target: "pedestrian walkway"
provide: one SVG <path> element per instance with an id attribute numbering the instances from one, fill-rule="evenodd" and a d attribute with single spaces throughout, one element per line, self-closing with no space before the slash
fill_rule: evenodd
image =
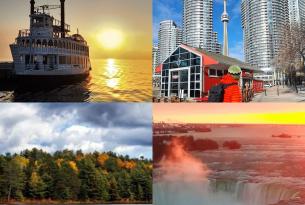
<path id="1" fill-rule="evenodd" d="M 256 103 L 254 102 L 305 102 L 305 94 L 304 92 L 300 93 L 296 93 L 295 89 L 285 86 L 286 87 L 281 86 L 277 87 L 278 86 L 275 86 L 271 88 L 266 88 L 266 93 L 264 92 L 257 94 L 255 96 L 252 101 L 252 102 Z"/>

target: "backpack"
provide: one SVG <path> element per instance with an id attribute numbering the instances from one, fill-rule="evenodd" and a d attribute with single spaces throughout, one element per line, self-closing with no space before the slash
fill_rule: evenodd
<path id="1" fill-rule="evenodd" d="M 229 86 L 237 85 L 237 83 L 232 83 L 230 84 L 219 84 L 212 87 L 209 91 L 208 102 L 223 102 L 224 98 L 224 93 L 226 88 L 231 87 Z"/>

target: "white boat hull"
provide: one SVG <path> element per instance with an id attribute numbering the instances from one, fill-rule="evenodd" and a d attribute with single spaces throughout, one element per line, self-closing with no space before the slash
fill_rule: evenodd
<path id="1" fill-rule="evenodd" d="M 58 64 L 58 59 L 55 59 L 56 58 L 61 55 L 65 55 L 65 49 L 53 48 L 24 48 L 13 44 L 10 46 L 14 62 L 14 75 L 19 76 L 69 76 L 84 75 L 88 75 L 89 71 L 90 71 L 91 67 L 90 63 L 74 64 Z M 37 62 L 30 64 L 26 64 L 24 57 L 29 54 L 37 56 Z M 50 60 L 48 58 L 48 63 L 44 65 L 42 57 L 43 55 L 53 57 L 55 60 L 51 59 L 55 62 L 49 62 Z M 73 56 L 83 56 L 79 53 L 68 53 L 68 55 Z"/>

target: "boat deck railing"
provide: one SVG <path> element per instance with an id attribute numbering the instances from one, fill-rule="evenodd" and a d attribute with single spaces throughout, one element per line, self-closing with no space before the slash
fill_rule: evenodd
<path id="1" fill-rule="evenodd" d="M 49 65 L 33 64 L 29 64 L 25 66 L 25 70 L 29 70 L 27 71 L 33 70 L 37 70 L 50 71 L 59 69 L 59 68 L 57 64 L 51 65 L 47 64 Z"/>
<path id="2" fill-rule="evenodd" d="M 87 51 L 75 50 L 68 49 L 64 48 L 46 47 L 20 47 L 18 48 L 20 52 L 32 54 L 59 54 L 76 55 L 87 56 L 89 55 Z"/>

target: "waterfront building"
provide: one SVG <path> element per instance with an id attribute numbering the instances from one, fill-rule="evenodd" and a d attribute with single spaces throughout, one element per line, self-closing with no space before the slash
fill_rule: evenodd
<path id="1" fill-rule="evenodd" d="M 256 92 L 261 91 L 263 85 L 262 81 L 252 79 L 255 72 L 260 72 L 256 68 L 239 60 L 225 56 L 224 55 L 210 52 L 182 44 L 172 53 L 156 68 L 156 72 L 161 74 L 161 85 L 160 96 L 166 98 L 177 97 L 187 99 L 194 99 L 206 97 L 211 87 L 219 83 L 223 75 L 227 74 L 228 68 L 232 65 L 239 65 L 242 69 L 240 84 L 241 89 L 244 89 L 247 85 Z"/>

